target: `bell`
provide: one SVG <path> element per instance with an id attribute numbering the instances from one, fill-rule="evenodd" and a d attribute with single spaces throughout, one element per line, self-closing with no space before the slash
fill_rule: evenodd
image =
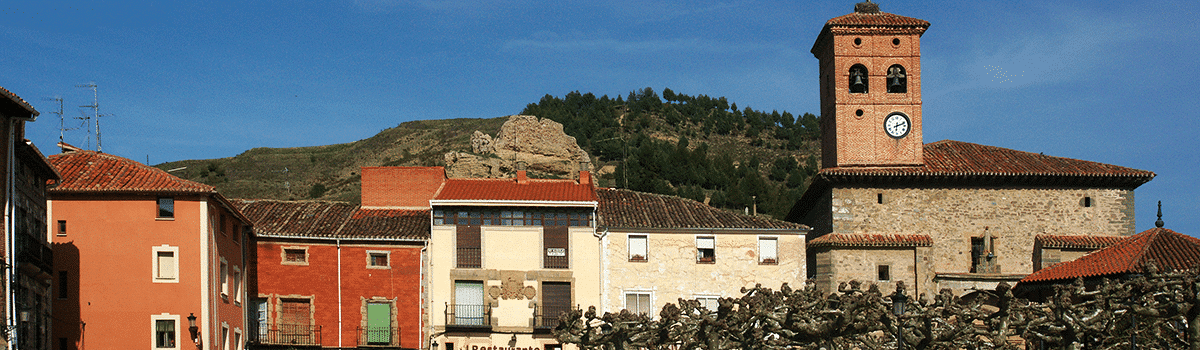
<path id="1" fill-rule="evenodd" d="M 903 86 L 902 85 L 899 79 L 901 79 L 897 76 L 893 76 L 891 80 L 891 82 L 890 86 L 894 88 L 899 87 Z"/>
<path id="2" fill-rule="evenodd" d="M 856 89 L 860 91 L 864 89 L 864 84 L 862 80 L 862 76 L 856 74 L 854 77 L 854 83 L 852 84 Z"/>

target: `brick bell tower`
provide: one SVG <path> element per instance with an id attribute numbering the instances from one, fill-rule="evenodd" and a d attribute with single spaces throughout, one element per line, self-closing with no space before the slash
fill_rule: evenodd
<path id="1" fill-rule="evenodd" d="M 828 20 L 810 51 L 819 60 L 821 94 L 822 168 L 856 166 L 911 166 L 923 164 L 922 119 L 921 115 L 920 38 L 931 23 L 923 20 L 881 12 L 878 5 L 869 1 L 855 4 L 855 12 Z"/>

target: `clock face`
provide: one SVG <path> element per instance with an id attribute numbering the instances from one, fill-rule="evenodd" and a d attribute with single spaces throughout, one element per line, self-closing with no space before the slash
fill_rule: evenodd
<path id="1" fill-rule="evenodd" d="M 884 122 L 884 128 L 886 133 L 893 138 L 902 138 L 908 135 L 911 127 L 909 118 L 902 113 L 897 112 L 889 115 Z"/>

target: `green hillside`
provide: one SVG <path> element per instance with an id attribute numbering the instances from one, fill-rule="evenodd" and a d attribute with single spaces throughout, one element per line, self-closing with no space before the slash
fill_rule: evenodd
<path id="1" fill-rule="evenodd" d="M 560 97 L 547 95 L 518 113 L 556 120 L 591 155 L 602 186 L 628 188 L 641 191 L 677 195 L 740 211 L 755 207 L 762 213 L 781 218 L 802 192 L 802 186 L 817 167 L 817 118 L 811 114 L 795 116 L 788 112 L 767 112 L 745 107 L 741 109 L 723 97 L 689 96 L 664 89 L 661 96 L 649 87 L 613 98 L 575 91 Z M 425 166 L 444 165 L 443 155 L 450 151 L 470 151 L 470 138 L 475 129 L 495 136 L 507 117 L 485 119 L 422 120 L 403 123 L 367 139 L 344 144 L 294 148 L 255 148 L 231 158 L 179 161 L 156 165 L 163 169 L 179 169 L 172 174 L 216 186 L 220 192 L 231 198 L 320 199 L 359 202 L 361 166 Z"/>

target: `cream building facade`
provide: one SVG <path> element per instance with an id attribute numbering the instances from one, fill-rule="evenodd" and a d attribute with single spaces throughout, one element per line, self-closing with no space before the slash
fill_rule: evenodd
<path id="1" fill-rule="evenodd" d="M 667 303 L 677 303 L 681 299 L 700 301 L 702 305 L 715 309 L 718 298 L 741 297 L 743 288 L 751 288 L 758 284 L 771 288 L 778 288 L 783 284 L 802 285 L 805 280 L 805 234 L 809 229 L 802 225 L 717 209 L 689 199 L 617 189 L 598 189 L 599 205 L 598 212 L 601 241 L 602 303 L 597 309 L 603 312 L 619 312 L 623 310 L 654 315 Z"/>

